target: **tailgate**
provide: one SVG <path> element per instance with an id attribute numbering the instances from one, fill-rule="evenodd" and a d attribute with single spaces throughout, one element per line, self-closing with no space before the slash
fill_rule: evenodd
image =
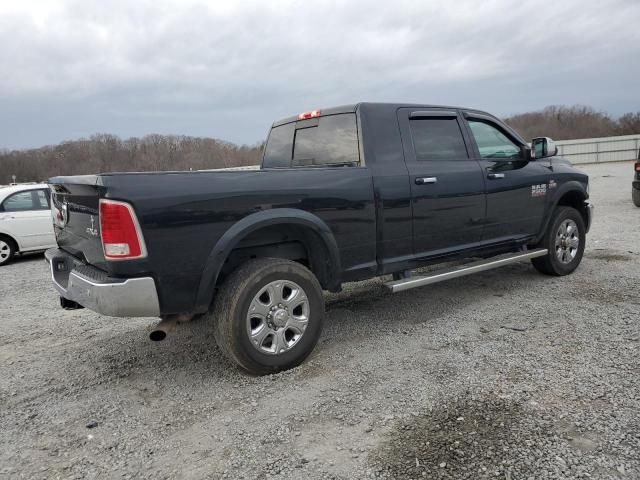
<path id="1" fill-rule="evenodd" d="M 51 206 L 54 225 L 54 230 L 59 247 L 78 258 L 101 269 L 107 270 L 101 243 L 98 211 L 100 198 L 104 198 L 105 188 L 99 184 L 99 177 L 94 175 L 87 176 L 56 177 L 49 180 L 49 185 L 52 191 L 52 201 Z"/>

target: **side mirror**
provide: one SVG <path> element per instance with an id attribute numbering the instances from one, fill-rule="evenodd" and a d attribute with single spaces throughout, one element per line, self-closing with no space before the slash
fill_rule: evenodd
<path id="1" fill-rule="evenodd" d="M 551 138 L 547 137 L 539 137 L 533 139 L 531 143 L 532 147 L 532 151 L 534 158 L 538 159 L 547 157 L 551 157 L 557 155 L 558 149 L 554 142 Z"/>

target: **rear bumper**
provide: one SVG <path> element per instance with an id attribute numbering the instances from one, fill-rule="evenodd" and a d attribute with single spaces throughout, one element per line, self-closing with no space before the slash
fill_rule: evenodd
<path id="1" fill-rule="evenodd" d="M 104 272 L 81 262 L 76 258 L 61 249 L 54 248 L 45 251 L 45 258 L 50 266 L 53 284 L 56 289 L 62 297 L 75 302 L 100 314 L 117 317 L 156 317 L 160 315 L 159 301 L 154 280 L 150 277 L 132 278 L 118 278 L 110 277 Z"/>
<path id="2" fill-rule="evenodd" d="M 632 188 L 638 190 L 640 190 L 640 180 L 633 180 L 632 183 Z"/>
<path id="3" fill-rule="evenodd" d="M 586 209 L 585 210 L 587 214 L 587 221 L 585 226 L 586 228 L 586 232 L 589 232 L 592 223 L 594 212 L 594 206 L 590 202 L 586 201 L 585 202 Z"/>

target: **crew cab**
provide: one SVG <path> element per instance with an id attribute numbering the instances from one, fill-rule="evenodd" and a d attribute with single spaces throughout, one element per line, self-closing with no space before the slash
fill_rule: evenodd
<path id="1" fill-rule="evenodd" d="M 56 245 L 53 228 L 51 224 L 50 205 L 49 201 L 50 191 L 46 184 L 18 184 L 0 188 L 0 267 L 6 265 L 13 259 L 15 254 L 20 253 L 43 251 Z"/>
<path id="2" fill-rule="evenodd" d="M 388 275 L 386 286 L 395 292 L 528 259 L 542 274 L 565 275 L 574 271 L 581 261 L 593 211 L 588 199 L 588 177 L 559 157 L 551 139 L 544 137 L 527 142 L 495 116 L 474 109 L 414 104 L 363 103 L 312 111 L 274 122 L 270 131 L 259 170 L 114 173 L 49 179 L 58 247 L 45 253 L 63 308 L 87 307 L 110 317 L 149 316 L 162 318 L 151 338 L 162 339 L 177 323 L 203 313 L 211 323 L 218 345 L 227 356 L 249 372 L 263 374 L 297 366 L 310 354 L 320 336 L 324 315 L 323 290 L 339 291 L 344 283 Z M 462 264 L 425 275 L 412 273 L 421 266 L 461 260 Z"/>

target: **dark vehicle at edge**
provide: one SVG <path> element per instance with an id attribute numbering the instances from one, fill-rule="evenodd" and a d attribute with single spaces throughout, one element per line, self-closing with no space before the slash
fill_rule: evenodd
<path id="1" fill-rule="evenodd" d="M 223 352 L 245 369 L 258 375 L 297 366 L 309 355 L 319 338 L 325 313 L 322 290 L 339 291 L 343 283 L 390 274 L 394 277 L 384 285 L 395 292 L 528 259 L 544 274 L 567 275 L 580 264 L 593 210 L 588 201 L 588 177 L 560 158 L 551 138 L 535 138 L 530 145 L 506 124 L 490 114 L 472 109 L 410 104 L 363 103 L 304 113 L 272 124 L 260 170 L 122 173 L 51 178 L 52 208 L 58 247 L 45 253 L 62 306 L 69 309 L 85 307 L 109 316 L 158 316 L 163 318 L 151 338 L 160 339 L 179 322 L 210 311 L 216 340 Z M 474 261 L 425 276 L 410 273 L 417 267 L 463 259 Z"/>
<path id="2" fill-rule="evenodd" d="M 636 207 L 640 207 L 640 150 L 639 148 L 637 160 L 634 165 L 634 178 L 632 182 L 632 201 Z"/>

